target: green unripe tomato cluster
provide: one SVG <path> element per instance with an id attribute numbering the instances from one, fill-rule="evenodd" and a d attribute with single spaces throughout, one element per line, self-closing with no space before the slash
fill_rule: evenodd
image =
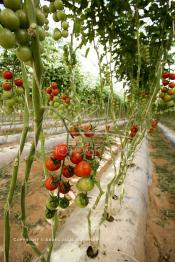
<path id="1" fill-rule="evenodd" d="M 59 28 L 55 28 L 54 32 L 53 33 L 53 39 L 56 41 L 60 40 L 63 36 L 64 38 L 68 37 L 68 29 L 69 25 L 67 21 L 66 20 L 66 15 L 64 9 L 64 5 L 62 0 L 52 0 L 54 1 L 50 1 L 50 4 L 48 9 L 51 14 L 52 12 L 52 17 L 55 22 L 60 22 L 61 24 L 60 30 Z"/>
<path id="2" fill-rule="evenodd" d="M 40 42 L 44 40 L 46 35 L 45 33 L 46 25 L 48 30 L 48 21 L 46 18 L 50 9 L 46 5 L 42 8 L 38 8 L 34 11 L 36 11 L 36 27 L 34 28 L 29 25 L 27 14 L 21 3 L 21 0 L 3 0 L 5 8 L 0 11 L 0 46 L 6 49 L 9 49 L 17 47 L 16 52 L 18 59 L 24 62 L 29 62 L 32 60 L 31 41 L 31 37 L 34 37 L 38 33 L 39 38 Z"/>

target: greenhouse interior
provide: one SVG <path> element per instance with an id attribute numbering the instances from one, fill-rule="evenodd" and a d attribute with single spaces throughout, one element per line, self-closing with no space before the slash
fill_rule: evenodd
<path id="1" fill-rule="evenodd" d="M 0 262 L 150 262 L 175 262 L 175 0 L 0 0 L 0 189 Z"/>

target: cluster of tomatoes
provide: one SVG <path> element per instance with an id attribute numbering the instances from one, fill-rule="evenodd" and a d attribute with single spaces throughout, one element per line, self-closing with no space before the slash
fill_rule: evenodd
<path id="1" fill-rule="evenodd" d="M 14 82 L 15 86 L 19 87 L 23 87 L 23 80 L 19 78 L 13 80 L 13 73 L 10 71 L 4 71 L 2 75 L 3 77 L 6 81 L 2 83 L 2 89 L 6 91 L 10 91 L 12 89 L 13 85 Z"/>
<path id="2" fill-rule="evenodd" d="M 151 126 L 148 131 L 148 133 L 151 133 L 149 134 L 153 133 L 153 132 L 157 126 L 159 121 L 157 120 L 159 119 L 153 118 L 155 119 L 151 119 Z"/>
<path id="3" fill-rule="evenodd" d="M 49 101 L 53 101 L 53 105 L 55 108 L 60 107 L 60 101 L 62 101 L 64 103 L 68 105 L 71 101 L 70 97 L 69 97 L 63 93 L 61 94 L 58 88 L 58 84 L 55 82 L 51 82 L 50 86 L 46 88 L 46 91 L 48 98 Z"/>
<path id="4" fill-rule="evenodd" d="M 139 129 L 138 125 L 134 124 L 133 124 L 130 129 L 130 133 L 129 134 L 130 138 L 134 138 L 136 135 Z"/>
<path id="5" fill-rule="evenodd" d="M 55 82 L 51 82 L 50 86 L 46 89 L 46 92 L 48 96 L 48 100 L 51 101 L 53 100 L 54 96 L 57 96 L 59 92 L 58 88 L 58 84 Z"/>
<path id="6" fill-rule="evenodd" d="M 2 0 L 5 8 L 1 10 L 0 15 L 0 44 L 3 48 L 8 49 L 17 47 L 16 54 L 19 59 L 24 62 L 28 62 L 32 60 L 31 42 L 32 38 L 36 37 L 38 35 L 40 43 L 40 48 L 42 52 L 42 47 L 41 42 L 46 38 L 46 32 L 49 28 L 48 24 L 49 24 L 48 16 L 50 12 L 53 14 L 53 18 L 55 22 L 61 22 L 61 26 L 62 30 L 55 28 L 53 38 L 58 41 L 62 37 L 68 37 L 68 23 L 66 20 L 66 15 L 64 11 L 64 6 L 62 0 L 50 1 L 49 7 L 45 5 L 42 7 L 38 6 L 36 9 L 36 25 L 34 22 L 30 25 L 26 10 L 25 4 L 23 4 L 21 0 Z"/>
<path id="7" fill-rule="evenodd" d="M 159 96 L 164 102 L 168 102 L 172 100 L 173 96 L 174 94 L 175 96 L 175 81 L 174 83 L 175 77 L 175 73 L 165 72 L 167 71 L 163 72 L 162 77 L 162 85 Z"/>
<path id="8" fill-rule="evenodd" d="M 56 42 L 57 41 L 63 37 L 65 38 L 68 37 L 68 29 L 69 25 L 67 21 L 66 20 L 67 17 L 64 10 L 64 5 L 62 0 L 55 0 L 51 1 L 49 7 L 45 6 L 43 7 L 46 12 L 48 12 L 52 13 L 53 20 L 56 22 L 61 22 L 61 24 L 60 28 L 55 28 L 53 34 L 53 38 Z"/>
<path id="9" fill-rule="evenodd" d="M 57 210 L 58 207 L 63 208 L 63 209 L 68 207 L 70 203 L 70 199 L 67 195 L 71 189 L 69 179 L 75 175 L 80 178 L 76 184 L 76 187 L 79 191 L 75 198 L 75 203 L 78 207 L 83 208 L 87 206 L 89 202 L 89 199 L 86 193 L 90 191 L 94 188 L 95 182 L 96 171 L 99 165 L 99 161 L 102 156 L 102 151 L 98 148 L 93 148 L 88 142 L 83 146 L 77 146 L 75 147 L 64 144 L 58 144 L 52 149 L 51 154 L 46 160 L 45 165 L 48 171 L 51 172 L 45 181 L 45 188 L 50 191 L 57 190 L 57 195 L 50 195 L 46 207 L 45 213 L 47 218 L 52 218 Z M 76 130 L 76 135 L 75 132 L 75 127 L 70 128 L 72 135 L 76 136 L 80 134 L 80 129 Z M 84 134 L 87 138 L 89 134 L 85 129 Z"/>
<path id="10" fill-rule="evenodd" d="M 70 128 L 69 131 L 72 137 L 80 136 L 80 134 L 82 134 L 86 137 L 88 138 L 92 138 L 94 135 L 94 131 L 95 133 L 94 127 L 90 124 L 82 126 L 80 125 L 75 125 Z"/>
<path id="11" fill-rule="evenodd" d="M 31 42 L 32 37 L 36 37 L 37 33 L 41 42 L 45 39 L 45 31 L 43 27 L 46 22 L 46 18 L 41 8 L 38 7 L 36 10 L 36 20 L 37 24 L 32 24 L 32 28 L 31 28 L 26 11 L 25 6 L 21 0 L 3 0 L 5 8 L 0 12 L 0 45 L 6 49 L 15 48 L 17 45 L 16 54 L 19 59 L 24 62 L 32 61 Z"/>
<path id="12" fill-rule="evenodd" d="M 23 96 L 24 92 L 23 85 L 23 80 L 20 78 L 15 78 L 13 72 L 9 71 L 10 70 L 5 70 L 4 72 L 3 70 L 2 76 L 4 80 L 2 83 L 0 90 L 0 99 L 3 103 L 3 105 L 9 112 L 14 110 L 14 108 L 18 108 L 18 106 L 23 105 Z"/>

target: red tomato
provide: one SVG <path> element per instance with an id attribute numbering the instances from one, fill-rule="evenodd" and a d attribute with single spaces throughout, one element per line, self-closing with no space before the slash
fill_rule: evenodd
<path id="1" fill-rule="evenodd" d="M 60 98 L 60 99 L 65 100 L 67 97 L 63 92 Z"/>
<path id="2" fill-rule="evenodd" d="M 139 128 L 136 124 L 133 124 L 130 129 L 131 133 L 137 133 L 137 132 Z"/>
<path id="3" fill-rule="evenodd" d="M 163 78 L 165 79 L 169 77 L 169 72 L 165 72 L 167 71 L 163 72 L 162 77 Z"/>
<path id="4" fill-rule="evenodd" d="M 52 94 L 48 94 L 48 100 L 51 101 L 53 100 L 53 95 Z"/>
<path id="5" fill-rule="evenodd" d="M 3 78 L 6 79 L 12 79 L 13 77 L 13 73 L 10 71 L 4 71 L 3 74 Z"/>
<path id="6" fill-rule="evenodd" d="M 87 148 L 85 152 L 87 160 L 88 159 L 92 159 L 93 155 L 93 151 L 91 149 Z"/>
<path id="7" fill-rule="evenodd" d="M 137 132 L 130 132 L 130 137 L 132 138 L 136 136 Z"/>
<path id="8" fill-rule="evenodd" d="M 55 146 L 52 151 L 53 157 L 58 160 L 64 160 L 67 154 L 67 145 L 65 144 L 59 144 Z"/>
<path id="9" fill-rule="evenodd" d="M 70 166 L 64 166 L 62 171 L 62 175 L 67 178 L 69 178 L 73 176 L 74 174 L 73 170 L 74 172 L 74 168 L 73 167 L 69 165 Z"/>
<path id="10" fill-rule="evenodd" d="M 153 119 L 152 118 L 151 123 L 152 128 L 156 128 L 158 123 L 158 120 L 157 119 Z"/>
<path id="11" fill-rule="evenodd" d="M 167 80 L 163 80 L 162 83 L 165 87 L 166 86 L 169 84 L 169 81 Z"/>
<path id="12" fill-rule="evenodd" d="M 70 159 L 73 164 L 77 164 L 81 161 L 83 160 L 81 153 L 77 152 L 78 151 L 73 151 L 70 157 Z"/>
<path id="13" fill-rule="evenodd" d="M 2 85 L 2 88 L 6 91 L 8 91 L 12 89 L 12 85 L 10 83 L 6 82 L 5 81 Z"/>
<path id="14" fill-rule="evenodd" d="M 161 88 L 161 90 L 164 94 L 165 93 L 167 92 L 167 88 L 165 86 Z"/>
<path id="15" fill-rule="evenodd" d="M 58 187 L 59 183 L 59 180 L 58 182 L 56 176 L 50 176 L 46 179 L 45 183 L 45 187 L 46 189 L 51 191 L 56 189 Z"/>
<path id="16" fill-rule="evenodd" d="M 65 100 L 64 100 L 66 104 L 70 104 L 71 99 L 68 97 L 67 96 Z"/>
<path id="17" fill-rule="evenodd" d="M 51 157 L 47 158 L 47 159 L 45 163 L 46 167 L 49 171 L 54 171 L 59 169 L 61 165 L 61 161 L 53 159 L 54 158 Z"/>
<path id="18" fill-rule="evenodd" d="M 64 181 L 60 181 L 59 184 L 59 192 L 63 194 L 66 194 L 70 191 L 71 187 L 69 183 L 69 182 Z"/>
<path id="19" fill-rule="evenodd" d="M 52 88 L 50 87 L 49 86 L 46 90 L 47 94 L 51 94 L 52 92 Z"/>
<path id="20" fill-rule="evenodd" d="M 170 82 L 169 85 L 170 88 L 174 88 L 175 87 L 175 83 L 174 82 Z"/>
<path id="21" fill-rule="evenodd" d="M 52 89 L 56 89 L 58 85 L 57 84 L 56 82 L 51 82 L 50 88 L 51 86 Z"/>
<path id="22" fill-rule="evenodd" d="M 74 127 L 70 127 L 69 131 L 72 136 L 74 137 L 75 136 L 79 136 L 80 134 L 78 128 L 80 127 L 72 126 Z"/>
<path id="23" fill-rule="evenodd" d="M 101 158 L 103 153 L 102 149 L 98 148 L 96 148 L 95 151 L 95 156 L 99 157 L 100 158 Z"/>
<path id="24" fill-rule="evenodd" d="M 175 94 L 175 90 L 173 89 L 169 89 L 167 93 L 170 95 L 174 95 Z"/>
<path id="25" fill-rule="evenodd" d="M 19 87 L 23 86 L 23 80 L 21 79 L 15 79 L 14 81 L 15 85 Z"/>
<path id="26" fill-rule="evenodd" d="M 79 177 L 86 177 L 90 175 L 92 170 L 91 165 L 87 162 L 83 160 L 84 161 L 82 161 L 75 166 L 74 171 L 75 175 Z"/>
<path id="27" fill-rule="evenodd" d="M 169 79 L 174 80 L 175 80 L 175 73 L 170 73 L 169 75 Z"/>
<path id="28" fill-rule="evenodd" d="M 149 130 L 148 128 L 148 133 L 151 134 L 152 134 L 154 130 L 155 129 L 151 128 Z"/>
<path id="29" fill-rule="evenodd" d="M 84 132 L 84 136 L 89 137 L 93 137 L 94 136 L 94 132 L 92 130 L 92 125 L 88 125 L 83 127 Z"/>
<path id="30" fill-rule="evenodd" d="M 52 94 L 53 96 L 57 96 L 59 92 L 58 89 L 52 89 Z"/>

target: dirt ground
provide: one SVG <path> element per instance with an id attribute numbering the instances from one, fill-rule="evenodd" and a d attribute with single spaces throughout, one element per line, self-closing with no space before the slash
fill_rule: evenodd
<path id="1" fill-rule="evenodd" d="M 175 262 L 175 148 L 172 147 L 159 131 L 155 131 L 157 132 L 150 138 L 150 152 L 152 160 L 153 167 L 152 174 L 152 182 L 149 188 L 149 201 L 148 212 L 147 231 L 146 242 L 147 262 Z"/>

